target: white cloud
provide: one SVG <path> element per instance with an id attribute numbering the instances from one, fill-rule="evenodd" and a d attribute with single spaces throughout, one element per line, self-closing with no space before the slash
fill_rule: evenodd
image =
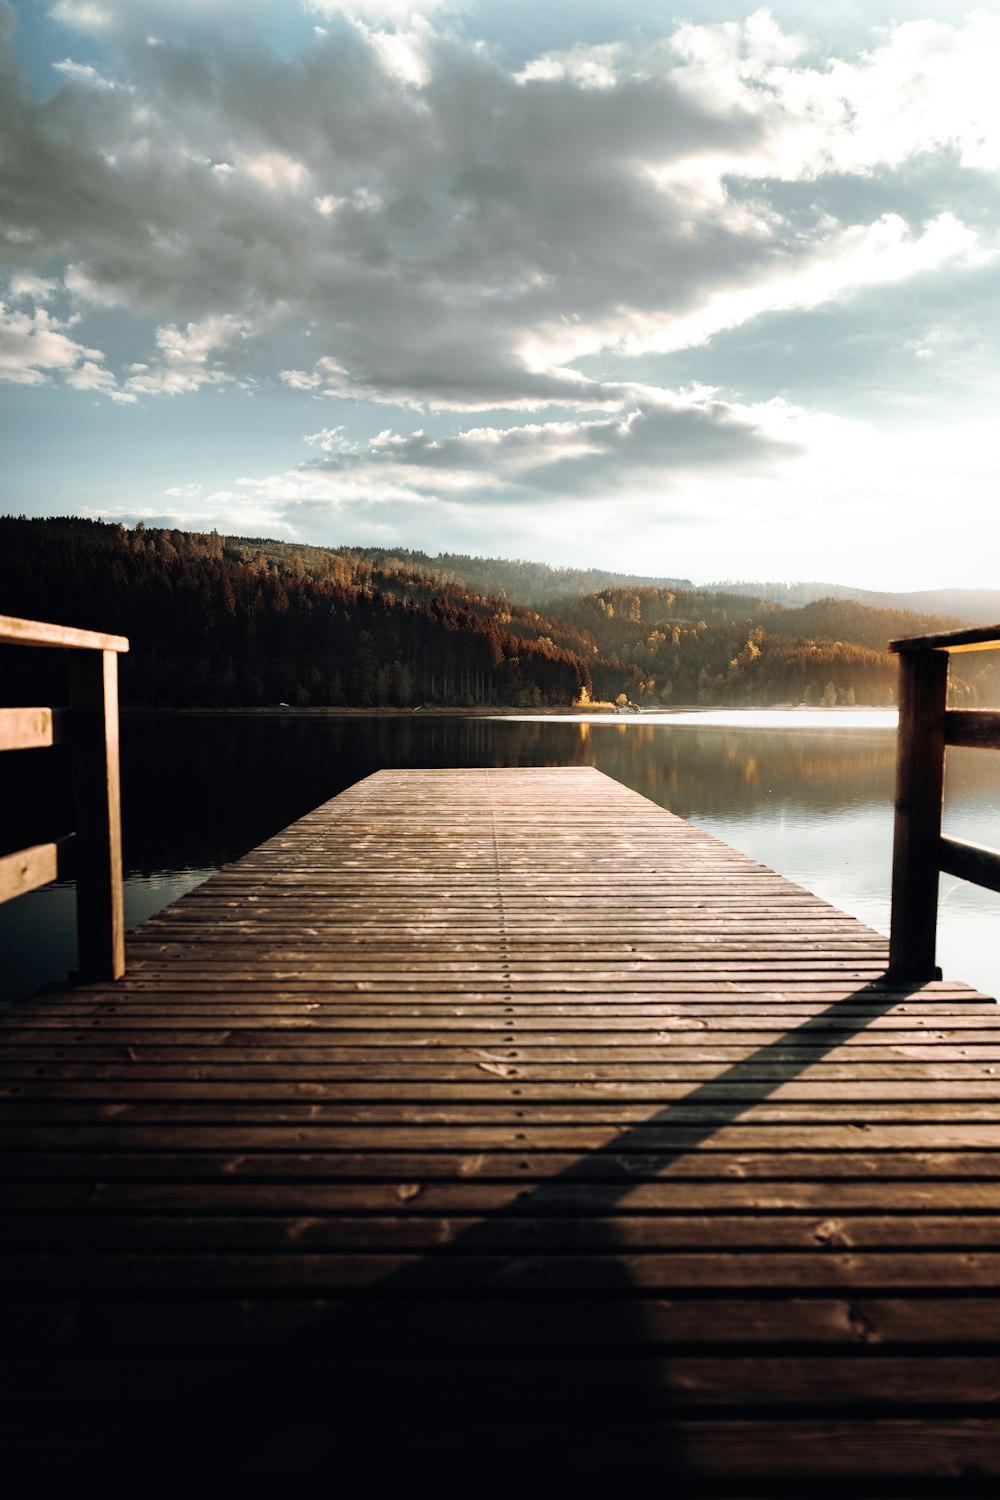
<path id="1" fill-rule="evenodd" d="M 419 428 L 406 435 L 384 428 L 362 448 L 343 439 L 344 428 L 326 429 L 305 439 L 328 455 L 303 467 L 328 476 L 330 494 L 342 494 L 345 482 L 351 493 L 359 482 L 438 497 L 504 492 L 521 497 L 561 494 L 578 500 L 594 495 L 605 501 L 627 490 L 641 474 L 655 470 L 664 486 L 675 487 L 689 474 L 707 468 L 739 466 L 744 473 L 797 450 L 814 419 L 781 401 L 754 406 L 725 403 L 711 391 L 655 392 L 646 389 L 621 413 L 595 418 L 464 428 L 452 436 L 437 436 Z"/>
<path id="2" fill-rule="evenodd" d="M 83 361 L 100 361 L 103 357 L 99 351 L 87 349 L 61 331 L 61 325 L 42 307 L 29 312 L 9 309 L 0 302 L 0 378 L 14 383 L 34 385 L 46 383 L 53 372 L 63 373 L 70 372 Z"/>
<path id="3" fill-rule="evenodd" d="M 93 391 L 110 396 L 113 401 L 126 404 L 135 404 L 136 396 L 118 389 L 113 373 L 91 359 L 86 359 L 82 364 L 69 372 L 66 377 L 66 383 L 76 389 L 83 391 Z"/>
<path id="4" fill-rule="evenodd" d="M 54 19 L 76 30 L 89 34 L 101 34 L 112 24 L 112 13 L 107 7 L 98 3 L 94 0 L 58 0 L 51 8 L 50 13 Z"/>
<path id="5" fill-rule="evenodd" d="M 908 22 L 891 29 L 882 43 L 851 61 L 833 57 L 815 66 L 800 62 L 801 40 L 784 36 L 766 11 L 746 20 L 713 26 L 681 26 L 672 41 L 681 63 L 670 75 L 687 96 L 715 114 L 721 108 L 764 126 L 763 135 L 749 151 L 732 151 L 716 158 L 715 170 L 790 180 L 814 179 L 829 171 L 867 174 L 945 149 L 955 149 L 963 166 L 996 169 L 1000 164 L 1000 104 L 992 62 L 1000 45 L 1000 15 L 979 9 L 957 24 L 934 20 Z"/>
<path id="6" fill-rule="evenodd" d="M 809 256 L 767 268 L 757 281 L 712 293 L 694 310 L 660 320 L 630 311 L 589 329 L 583 322 L 568 328 L 560 324 L 542 331 L 521 350 L 527 367 L 538 369 L 557 367 L 612 346 L 629 355 L 679 351 L 703 344 L 720 332 L 741 327 L 763 314 L 794 309 L 811 309 L 871 287 L 890 285 L 950 263 L 959 266 L 996 255 L 981 248 L 974 232 L 950 214 L 942 214 L 915 235 L 898 215 L 888 214 L 869 226 L 829 227 L 827 240 L 817 242 Z"/>
<path id="7" fill-rule="evenodd" d="M 386 31 L 362 26 L 362 30 L 386 74 L 404 84 L 422 89 L 430 80 L 432 71 L 426 54 L 434 34 L 428 23 L 417 13 L 409 18 L 409 28 Z"/>
<path id="8" fill-rule="evenodd" d="M 99 73 L 92 65 L 79 63 L 69 59 L 52 62 L 53 69 L 60 73 L 72 83 L 100 91 L 114 91 L 118 86 L 114 81 Z"/>
<path id="9" fill-rule="evenodd" d="M 11 277 L 9 285 L 9 295 L 17 299 L 30 299 L 35 302 L 46 302 L 58 291 L 58 282 L 53 279 L 39 277 L 31 273 L 18 273 Z"/>
<path id="10" fill-rule="evenodd" d="M 304 0 L 306 11 L 329 18 L 340 15 L 370 23 L 399 25 L 410 22 L 414 16 L 423 17 L 438 13 L 458 14 L 468 8 L 468 0 Z"/>
<path id="11" fill-rule="evenodd" d="M 103 308 L 109 308 L 125 304 L 126 300 L 120 289 L 113 284 L 103 283 L 99 281 L 91 270 L 80 264 L 71 264 L 66 267 L 63 277 L 63 284 L 66 290 L 76 301 Z"/>
<path id="12" fill-rule="evenodd" d="M 340 207 L 344 204 L 346 200 L 331 194 L 314 197 L 313 203 L 318 212 L 325 217 L 330 217 Z"/>
<path id="13" fill-rule="evenodd" d="M 304 440 L 309 444 L 319 448 L 325 453 L 342 452 L 358 452 L 358 445 L 347 436 L 345 427 L 339 426 L 334 428 L 324 428 L 313 434 L 306 435 Z"/>
<path id="14" fill-rule="evenodd" d="M 520 72 L 514 75 L 515 81 L 521 84 L 569 80 L 584 89 L 606 89 L 615 87 L 618 82 L 622 63 L 629 59 L 629 50 L 624 43 L 610 43 L 597 46 L 578 45 L 561 53 L 549 53 L 531 60 Z"/>
<path id="15" fill-rule="evenodd" d="M 157 358 L 153 364 L 133 363 L 126 385 L 127 391 L 149 395 L 173 395 L 195 391 L 201 387 L 231 382 L 235 378 L 211 357 L 218 351 L 237 342 L 248 330 L 248 323 L 231 315 L 211 316 L 199 323 L 191 322 L 182 330 L 173 324 L 156 330 Z"/>
<path id="16" fill-rule="evenodd" d="M 304 190 L 310 184 L 311 176 L 309 168 L 301 161 L 285 152 L 272 150 L 260 152 L 239 154 L 236 159 L 236 168 L 272 194 L 296 193 Z"/>

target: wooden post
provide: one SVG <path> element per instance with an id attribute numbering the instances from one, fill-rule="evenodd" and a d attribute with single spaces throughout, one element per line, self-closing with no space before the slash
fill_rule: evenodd
<path id="1" fill-rule="evenodd" d="M 918 979 L 941 978 L 935 960 L 945 739 L 945 716 L 948 673 L 948 653 L 940 649 L 900 651 L 898 735 L 889 974 L 893 978 Z"/>
<path id="2" fill-rule="evenodd" d="M 83 650 L 70 653 L 73 714 L 73 781 L 76 834 L 77 909 L 79 972 L 81 979 L 118 979 L 125 973 L 122 876 L 118 718 L 117 655 L 114 650 Z"/>

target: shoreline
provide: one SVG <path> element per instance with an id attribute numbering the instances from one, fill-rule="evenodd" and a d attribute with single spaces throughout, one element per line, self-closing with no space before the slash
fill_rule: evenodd
<path id="1" fill-rule="evenodd" d="M 566 706 L 523 708 L 503 706 L 456 707 L 452 706 L 383 707 L 327 706 L 296 707 L 273 705 L 254 707 L 153 707 L 129 705 L 120 708 L 121 718 L 156 718 L 160 717 L 314 719 L 343 718 L 442 718 L 540 721 L 549 719 L 593 723 L 688 722 L 692 720 L 745 722 L 750 716 L 828 724 L 831 720 L 842 719 L 847 723 L 877 715 L 895 724 L 897 713 L 896 707 L 860 705 L 826 707 L 801 705 L 734 706 L 682 705 L 624 711 Z"/>

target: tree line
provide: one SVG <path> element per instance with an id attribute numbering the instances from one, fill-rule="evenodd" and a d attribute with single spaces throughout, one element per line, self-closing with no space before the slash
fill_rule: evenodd
<path id="1" fill-rule="evenodd" d="M 232 545 L 218 536 L 136 526 L 135 530 L 94 521 L 0 518 L 0 612 L 127 635 L 133 647 L 121 660 L 121 696 L 127 704 L 173 706 L 251 706 L 280 703 L 296 706 L 406 706 L 422 703 L 534 706 L 569 703 L 591 689 L 588 660 L 554 640 L 559 627 L 527 612 L 484 608 L 484 601 L 416 582 L 408 591 L 367 563 L 352 564 L 332 556 L 322 575 L 300 564 L 284 566 L 239 542 Z M 14 688 L 38 679 L 38 662 L 10 661 Z"/>
<path id="2" fill-rule="evenodd" d="M 884 645 L 892 638 L 954 627 L 963 622 L 830 598 L 791 608 L 736 592 L 633 584 L 574 593 L 567 577 L 547 605 L 491 595 L 457 581 L 457 570 L 438 577 L 422 555 L 376 548 L 362 552 L 79 519 L 0 518 L 0 612 L 128 635 L 133 647 L 120 663 L 123 702 L 151 706 L 503 706 L 532 707 L 626 701 L 640 706 L 818 704 L 888 704 L 894 701 L 897 667 Z M 5 701 L 39 701 L 39 666 L 51 676 L 50 701 L 58 701 L 57 664 L 43 665 L 42 653 L 6 652 Z M 964 657 L 952 691 L 955 703 L 1000 702 L 1000 671 L 990 658 Z M 539 567 L 526 573 L 531 592 L 560 571 Z M 482 564 L 483 584 L 495 579 L 495 560 L 455 559 Z M 509 563 L 512 584 L 526 564 Z"/>

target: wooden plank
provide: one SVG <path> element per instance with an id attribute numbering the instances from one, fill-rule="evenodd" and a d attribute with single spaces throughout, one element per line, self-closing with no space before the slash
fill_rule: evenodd
<path id="1" fill-rule="evenodd" d="M 1000 712 L 992 710 L 948 710 L 945 715 L 945 736 L 947 745 L 958 747 L 987 748 L 1000 748 Z"/>
<path id="2" fill-rule="evenodd" d="M 31 1294 L 117 1292 L 124 1296 L 153 1293 L 190 1295 L 199 1288 L 222 1289 L 226 1295 L 273 1292 L 324 1294 L 425 1294 L 579 1298 L 582 1311 L 591 1295 L 630 1297 L 732 1292 L 742 1298 L 755 1296 L 868 1293 L 887 1295 L 993 1294 L 1000 1278 L 1000 1251 L 898 1251 L 891 1254 L 816 1246 L 806 1251 L 715 1250 L 711 1251 L 574 1253 L 534 1251 L 461 1253 L 455 1244 L 442 1253 L 372 1251 L 365 1254 L 291 1252 L 159 1252 L 146 1247 L 136 1253 L 11 1251 L 0 1254 L 3 1281 Z"/>
<path id="3" fill-rule="evenodd" d="M 117 651 L 128 646 L 111 647 L 73 657 L 71 676 L 74 720 L 73 779 L 76 828 L 78 960 L 82 977 L 117 979 L 125 972 L 118 716 Z"/>
<path id="4" fill-rule="evenodd" d="M 0 857 L 0 903 L 8 901 L 57 879 L 59 871 L 59 853 L 57 844 L 52 842 L 28 847 L 11 854 Z"/>
<path id="5" fill-rule="evenodd" d="M 476 1252 L 586 1253 L 700 1251 L 810 1251 L 819 1246 L 835 1250 L 878 1251 L 997 1251 L 1000 1246 L 996 1214 L 851 1215 L 727 1214 L 698 1215 L 622 1213 L 605 1216 L 590 1201 L 582 1213 L 535 1214 L 508 1212 L 483 1219 L 475 1209 L 454 1206 L 446 1217 L 427 1212 L 384 1214 L 346 1212 L 284 1216 L 278 1213 L 231 1215 L 144 1215 L 139 1209 L 128 1215 L 21 1214 L 5 1223 L 4 1255 L 34 1248 L 44 1253 L 57 1243 L 69 1260 L 81 1253 L 139 1254 L 147 1247 L 159 1253 L 273 1252 L 390 1254 L 474 1245 Z"/>
<path id="6" fill-rule="evenodd" d="M 1000 1299 L 995 1296 L 905 1298 L 821 1296 L 762 1300 L 646 1297 L 636 1304 L 641 1316 L 623 1318 L 621 1299 L 593 1297 L 584 1318 L 576 1301 L 521 1302 L 500 1298 L 472 1300 L 403 1296 L 367 1304 L 363 1323 L 357 1319 L 349 1298 L 237 1298 L 221 1293 L 215 1297 L 132 1298 L 126 1303 L 99 1293 L 84 1299 L 53 1296 L 22 1302 L 0 1301 L 0 1338 L 7 1353 L 51 1348 L 66 1352 L 140 1350 L 189 1352 L 206 1346 L 223 1351 L 274 1349 L 309 1351 L 329 1348 L 329 1328 L 336 1327 L 340 1353 L 366 1353 L 383 1344 L 459 1351 L 471 1345 L 499 1350 L 590 1351 L 594 1348 L 644 1350 L 711 1346 L 744 1356 L 763 1344 L 831 1355 L 875 1344 L 881 1350 L 904 1350 L 918 1344 L 948 1348 L 958 1340 L 977 1350 L 990 1345 L 996 1352 Z"/>
<path id="7" fill-rule="evenodd" d="M 948 655 L 931 652 L 926 654 L 907 650 L 900 657 L 899 710 L 889 972 L 895 978 L 940 978 L 935 961 L 940 837 L 945 748 L 943 723 L 948 679 Z"/>
<path id="8" fill-rule="evenodd" d="M 797 1151 L 789 1138 L 783 1149 L 642 1153 L 611 1149 L 599 1152 L 581 1149 L 521 1153 L 464 1149 L 461 1136 L 455 1136 L 451 1149 L 424 1152 L 401 1149 L 391 1137 L 372 1150 L 223 1152 L 205 1149 L 144 1151 L 73 1151 L 71 1129 L 64 1133 L 64 1147 L 54 1150 L 11 1149 L 0 1162 L 0 1180 L 7 1184 L 64 1182 L 97 1184 L 125 1182 L 323 1182 L 393 1183 L 408 1186 L 437 1181 L 515 1181 L 523 1193 L 551 1180 L 611 1183 L 622 1193 L 637 1183 L 687 1181 L 748 1183 L 795 1180 L 895 1182 L 994 1181 L 1000 1171 L 1000 1152 L 987 1149 L 898 1149 L 890 1152 L 867 1149 L 867 1132 L 860 1132 L 853 1151 Z"/>
<path id="9" fill-rule="evenodd" d="M 62 743 L 66 739 L 70 720 L 70 711 L 50 708 L 0 708 L 0 751 L 46 748 Z"/>
<path id="10" fill-rule="evenodd" d="M 483 1351 L 478 1358 L 449 1351 L 400 1349 L 344 1354 L 322 1351 L 243 1353 L 239 1359 L 202 1353 L 192 1356 L 78 1354 L 72 1359 L 18 1357 L 0 1363 L 0 1396 L 5 1404 L 47 1400 L 59 1406 L 72 1401 L 82 1414 L 111 1405 L 160 1410 L 167 1424 L 228 1386 L 232 1401 L 265 1419 L 276 1403 L 285 1410 L 336 1406 L 340 1415 L 360 1416 L 378 1407 L 434 1415 L 443 1405 L 455 1427 L 485 1410 L 513 1419 L 534 1420 L 540 1400 L 553 1420 L 599 1403 L 606 1415 L 671 1413 L 676 1416 L 739 1406 L 749 1415 L 762 1408 L 793 1416 L 821 1404 L 831 1415 L 867 1411 L 870 1419 L 933 1403 L 939 1412 L 990 1407 L 1000 1375 L 1000 1360 L 994 1355 L 918 1357 L 884 1353 L 877 1362 L 847 1357 L 818 1360 L 805 1354 L 775 1355 L 758 1352 L 752 1360 L 679 1353 L 630 1358 L 631 1350 L 594 1353 L 581 1362 L 570 1353 Z"/>
<path id="11" fill-rule="evenodd" d="M 890 641 L 888 647 L 889 652 L 906 653 L 935 650 L 945 652 L 992 649 L 1000 648 L 1000 624 L 987 626 L 963 628 L 952 631 Z"/>
<path id="12" fill-rule="evenodd" d="M 816 1176 L 799 1180 L 757 1178 L 738 1180 L 724 1174 L 691 1180 L 678 1176 L 637 1178 L 624 1188 L 616 1181 L 540 1178 L 528 1193 L 520 1175 L 440 1176 L 418 1181 L 369 1178 L 361 1183 L 344 1177 L 324 1181 L 208 1180 L 191 1176 L 174 1181 L 106 1180 L 95 1186 L 72 1179 L 8 1183 L 4 1190 L 5 1226 L 15 1214 L 55 1215 L 86 1209 L 89 1216 L 215 1215 L 236 1217 L 284 1215 L 313 1220 L 352 1215 L 482 1215 L 511 1212 L 534 1215 L 734 1214 L 810 1216 L 814 1232 L 833 1215 L 858 1214 L 896 1215 L 904 1226 L 920 1226 L 920 1216 L 990 1215 L 993 1226 L 1000 1206 L 1000 1183 L 995 1178 L 959 1180 L 953 1176 L 876 1177 L 872 1180 Z M 1000 1322 L 982 1335 L 1000 1339 Z M 424 1170 L 416 1159 L 411 1163 L 417 1176 Z"/>
<path id="13" fill-rule="evenodd" d="M 939 857 L 941 870 L 994 891 L 1000 892 L 1000 854 L 993 850 L 977 844 L 941 837 L 940 842 L 940 852 Z"/>
<path id="14" fill-rule="evenodd" d="M 79 649 L 123 653 L 129 650 L 128 640 L 123 637 L 71 627 L 56 625 L 0 615 L 0 644 L 71 649 Z"/>

